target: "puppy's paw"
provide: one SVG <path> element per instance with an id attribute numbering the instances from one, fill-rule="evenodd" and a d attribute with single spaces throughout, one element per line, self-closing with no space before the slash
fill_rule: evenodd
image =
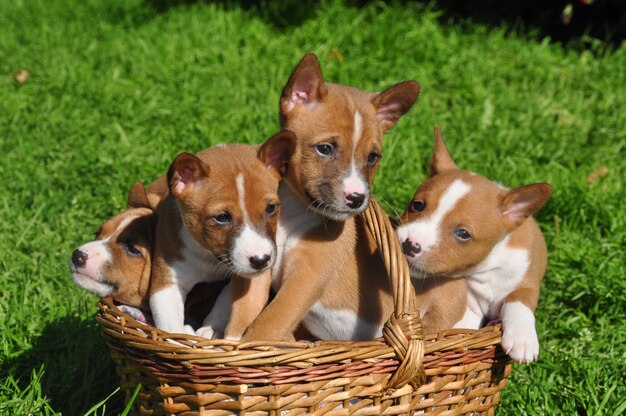
<path id="1" fill-rule="evenodd" d="M 195 333 L 198 336 L 203 337 L 209 339 L 215 339 L 222 338 L 223 335 L 213 327 L 211 326 L 204 326 L 199 328 L 198 328 Z"/>
<path id="2" fill-rule="evenodd" d="M 508 325 L 503 328 L 502 345 L 503 350 L 515 361 L 525 364 L 529 364 L 537 359 L 539 352 L 539 344 L 537 335 L 534 327 Z"/>

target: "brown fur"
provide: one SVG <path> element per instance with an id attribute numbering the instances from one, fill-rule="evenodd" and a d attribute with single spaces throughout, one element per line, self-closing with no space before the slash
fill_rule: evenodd
<path id="1" fill-rule="evenodd" d="M 296 138 L 290 146 L 282 146 L 279 151 L 275 142 L 267 141 L 260 150 L 268 154 L 278 153 L 288 147 L 288 161 L 284 178 L 289 188 L 302 203 L 316 213 L 320 224 L 308 230 L 290 251 L 274 273 L 279 290 L 268 306 L 253 323 L 243 340 L 265 339 L 270 340 L 292 339 L 293 331 L 312 306 L 318 301 L 328 309 L 353 311 L 362 319 L 374 324 L 382 324 L 392 312 L 392 300 L 385 270 L 376 248 L 360 217 L 356 217 L 367 205 L 351 210 L 343 206 L 344 195 L 340 187 L 342 175 L 350 169 L 352 164 L 370 186 L 382 152 L 382 135 L 414 104 L 419 88 L 416 82 L 408 81 L 396 85 L 378 94 L 367 93 L 352 87 L 325 83 L 317 59 L 311 54 L 301 60 L 285 86 L 280 102 L 281 127 L 294 133 Z M 325 158 L 316 154 L 315 146 L 324 143 L 332 144 L 334 151 L 333 155 Z M 360 113 L 362 120 L 362 133 L 355 148 L 354 142 L 356 110 Z M 339 215 L 343 220 L 331 219 Z"/>
<path id="2" fill-rule="evenodd" d="M 218 260 L 216 267 L 206 279 L 219 280 L 228 278 L 233 272 L 229 270 L 232 266 L 229 254 L 235 239 L 239 234 L 244 220 L 237 191 L 236 176 L 241 173 L 246 184 L 244 204 L 251 223 L 271 239 L 275 237 L 277 218 L 280 211 L 277 192 L 280 176 L 278 172 L 265 166 L 263 157 L 256 147 L 236 144 L 208 148 L 194 156 L 186 154 L 179 155 L 170 167 L 167 177 L 170 192 L 158 208 L 157 242 L 153 267 L 151 294 L 171 285 L 170 271 L 173 263 L 183 261 L 185 254 L 182 250 L 183 245 L 179 232 L 184 227 L 194 241 Z M 235 300 L 226 332 L 227 337 L 240 337 L 247 326 L 260 312 L 267 299 L 251 298 L 248 292 L 261 291 L 264 283 L 269 280 L 269 270 L 240 277 L 259 276 L 259 282 L 246 282 L 242 285 L 240 279 L 233 278 L 232 295 Z M 223 212 L 228 212 L 232 218 L 232 224 L 228 226 L 221 225 L 211 219 Z M 267 215 L 266 208 L 272 203 L 277 205 L 275 214 Z M 280 132 L 277 136 L 288 135 Z M 261 277 L 265 272 L 266 278 Z"/>
<path id="3" fill-rule="evenodd" d="M 430 176 L 420 185 L 404 213 L 399 218 L 399 226 L 430 217 L 437 208 L 443 194 L 455 180 L 460 179 L 471 186 L 471 191 L 457 202 L 453 210 L 447 214 L 439 225 L 440 237 L 435 248 L 422 250 L 418 259 L 410 260 L 413 274 L 417 276 L 418 296 L 422 312 L 427 311 L 422 323 L 435 332 L 446 328 L 459 321 L 466 309 L 468 288 L 465 279 L 471 276 L 475 267 L 485 260 L 492 250 L 506 235 L 511 235 L 507 247 L 527 249 L 529 253 L 529 265 L 522 282 L 504 299 L 504 303 L 520 301 L 534 311 L 537 305 L 540 283 L 545 272 L 547 257 L 544 239 L 531 215 L 543 205 L 550 195 L 551 187 L 547 184 L 532 184 L 509 190 L 481 176 L 459 169 L 448 153 L 437 126 L 435 130 L 435 150 L 430 161 Z M 452 236 L 457 228 L 464 228 L 471 236 L 471 241 L 462 241 Z M 423 210 L 417 212 L 413 207 L 416 202 L 424 203 Z M 438 317 L 434 322 L 429 319 L 434 316 Z M 486 316 L 493 320 L 499 316 Z"/>

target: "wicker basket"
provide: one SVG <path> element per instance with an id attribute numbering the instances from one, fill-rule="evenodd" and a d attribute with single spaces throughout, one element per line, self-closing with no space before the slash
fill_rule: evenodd
<path id="1" fill-rule="evenodd" d="M 395 312 L 384 326 L 383 339 L 364 342 L 329 341 L 305 342 L 244 343 L 222 340 L 210 340 L 188 335 L 173 335 L 140 323 L 123 313 L 108 299 L 100 300 L 98 317 L 128 401 L 140 382 L 141 389 L 133 404 L 134 415 L 276 415 L 384 415 L 441 414 L 448 415 L 493 414 L 511 369 L 510 362 L 500 349 L 501 325 L 489 326 L 478 331 L 452 330 L 423 336 L 406 262 L 387 216 L 374 200 L 364 215 L 369 229 L 375 237 L 389 273 L 395 304 Z"/>

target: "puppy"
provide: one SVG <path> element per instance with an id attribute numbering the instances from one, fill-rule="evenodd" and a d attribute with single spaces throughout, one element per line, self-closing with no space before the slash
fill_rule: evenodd
<path id="1" fill-rule="evenodd" d="M 158 179 L 146 190 L 140 182 L 135 183 L 128 196 L 127 209 L 104 223 L 97 231 L 96 240 L 81 246 L 73 252 L 69 264 L 73 279 L 78 286 L 101 297 L 111 296 L 121 310 L 146 325 L 154 325 L 149 309 L 149 288 L 156 221 L 154 209 L 167 193 L 167 189 L 161 186 L 162 178 Z M 185 319 L 187 331 L 199 326 L 212 308 L 225 283 L 219 282 L 211 284 L 200 284 L 195 286 L 191 292 L 185 305 Z M 239 298 L 244 298 L 243 294 L 239 294 Z"/>
<path id="2" fill-rule="evenodd" d="M 79 247 L 72 254 L 69 265 L 73 280 L 80 287 L 101 297 L 111 296 L 116 301 L 134 309 L 128 309 L 137 319 L 147 322 L 141 311 L 149 310 L 148 293 L 150 278 L 150 264 L 154 238 L 155 218 L 153 206 L 149 202 L 144 186 L 138 182 L 132 188 L 128 196 L 127 209 L 104 223 L 97 232 L 95 240 Z"/>
<path id="3" fill-rule="evenodd" d="M 243 278 L 255 278 L 267 273 L 266 277 L 250 284 L 260 284 L 259 292 L 267 293 L 271 279 L 270 270 L 276 260 L 275 235 L 280 208 L 278 194 L 279 172 L 266 168 L 264 156 L 254 147 L 236 144 L 214 146 L 195 155 L 183 153 L 174 160 L 167 173 L 169 195 L 158 205 L 155 249 L 150 290 L 150 307 L 157 327 L 169 332 L 183 333 L 183 307 L 185 299 L 191 288 L 200 282 L 215 282 L 233 277 L 233 281 Z M 223 335 L 229 319 L 237 319 L 237 310 L 244 310 L 243 323 L 232 324 L 240 331 L 233 335 L 226 333 L 228 338 L 238 339 L 265 302 L 259 300 L 252 309 L 234 307 L 231 314 L 231 290 L 228 286 L 219 296 L 215 306 L 196 334 L 209 338 Z M 288 139 L 293 135 L 282 131 L 273 138 L 278 141 Z"/>
<path id="4" fill-rule="evenodd" d="M 416 281 L 430 281 L 428 289 L 422 293 L 424 320 L 428 325 L 431 313 L 440 325 L 477 329 L 487 320 L 502 319 L 503 327 L 502 348 L 516 361 L 528 363 L 536 359 L 540 350 L 535 327 L 534 311 L 537 305 L 541 281 L 546 270 L 547 256 L 545 241 L 539 228 L 531 216 L 548 200 L 552 190 L 551 186 L 545 183 L 525 185 L 511 190 L 474 173 L 459 169 L 450 156 L 436 126 L 435 131 L 435 150 L 430 162 L 430 175 L 418 189 L 401 218 L 397 233 L 410 265 L 412 276 Z M 456 283 L 451 279 L 462 280 L 464 284 Z"/>
<path id="5" fill-rule="evenodd" d="M 294 133 L 296 137 L 271 139 L 259 149 L 268 165 L 285 174 L 279 192 L 282 207 L 277 231 L 278 259 L 272 273 L 272 285 L 277 294 L 250 327 L 243 339 L 287 340 L 300 322 L 312 334 L 321 339 L 364 340 L 380 336 L 383 324 L 392 313 L 393 307 L 387 276 L 375 245 L 361 218 L 356 216 L 367 208 L 371 198 L 371 182 L 382 154 L 382 136 L 415 102 L 420 87 L 413 81 L 405 81 L 378 93 L 368 93 L 352 87 L 324 82 L 319 62 L 311 53 L 302 59 L 291 75 L 282 93 L 280 108 L 281 127 Z"/>

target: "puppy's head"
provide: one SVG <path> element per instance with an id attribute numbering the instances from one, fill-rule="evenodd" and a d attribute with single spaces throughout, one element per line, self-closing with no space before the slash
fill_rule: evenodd
<path id="1" fill-rule="evenodd" d="M 382 154 L 382 134 L 394 125 L 399 118 L 411 108 L 419 93 L 419 85 L 414 81 L 401 82 L 379 93 L 369 93 L 347 86 L 325 83 L 318 60 L 312 53 L 302 59 L 291 75 L 283 90 L 280 102 L 280 115 L 281 127 L 294 133 L 297 138 L 289 164 L 286 178 L 292 189 L 317 212 L 334 220 L 342 221 L 365 210 L 371 197 L 371 183 Z"/>
<path id="2" fill-rule="evenodd" d="M 430 175 L 420 186 L 398 221 L 397 234 L 414 276 L 441 275 L 458 275 L 483 261 L 497 243 L 523 223 L 546 202 L 551 193 L 551 186 L 547 184 L 532 184 L 509 190 L 479 175 L 459 169 L 450 156 L 441 137 L 438 126 L 435 130 L 435 150 L 430 162 Z"/>
<path id="3" fill-rule="evenodd" d="M 72 254 L 69 265 L 73 280 L 77 285 L 102 297 L 109 296 L 121 303 L 140 308 L 148 308 L 147 295 L 149 287 L 155 223 L 154 212 L 148 201 L 144 187 L 141 183 L 136 183 L 129 193 L 127 210 L 115 216 L 103 224 L 96 233 L 96 239 L 77 248 Z"/>
<path id="4" fill-rule="evenodd" d="M 275 237 L 280 207 L 278 193 L 281 166 L 285 164 L 285 157 L 275 153 L 271 161 L 255 147 L 237 144 L 215 146 L 202 152 L 195 156 L 187 153 L 180 154 L 170 166 L 167 176 L 171 194 L 177 199 L 184 226 L 196 243 L 213 254 L 219 261 L 240 276 L 251 277 L 273 266 L 276 259 L 276 248 Z M 293 134 L 281 131 L 273 140 L 291 143 Z M 288 153 L 288 148 L 283 152 Z"/>

